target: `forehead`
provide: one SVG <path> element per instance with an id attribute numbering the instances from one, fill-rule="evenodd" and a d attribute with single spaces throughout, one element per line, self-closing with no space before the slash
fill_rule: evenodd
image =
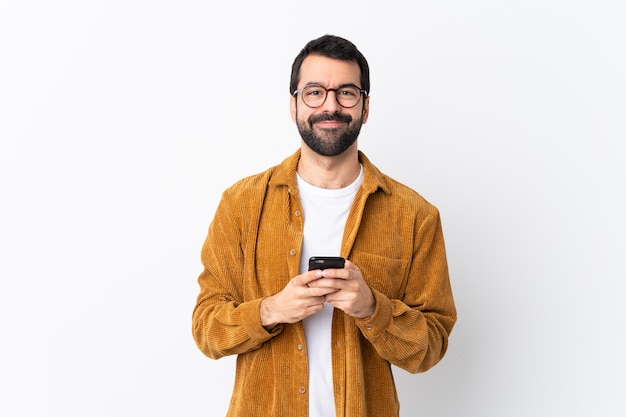
<path id="1" fill-rule="evenodd" d="M 360 87 L 360 67 L 356 62 L 339 60 L 317 55 L 309 55 L 304 60 L 300 69 L 300 74 L 299 87 L 312 83 L 316 83 L 329 88 L 345 84 L 354 84 Z"/>

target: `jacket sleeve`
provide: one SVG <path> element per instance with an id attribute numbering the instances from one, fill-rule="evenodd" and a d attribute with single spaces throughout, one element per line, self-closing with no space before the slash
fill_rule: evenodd
<path id="1" fill-rule="evenodd" d="M 283 327 L 277 326 L 270 334 L 262 325 L 260 319 L 260 304 L 263 299 L 244 300 L 243 286 L 244 266 L 244 223 L 241 219 L 240 207 L 232 202 L 227 190 L 222 197 L 202 248 L 201 258 L 204 268 L 198 279 L 200 290 L 192 317 L 192 333 L 198 348 L 208 357 L 216 359 L 224 356 L 243 353 L 257 349 L 266 341 L 279 333 Z"/>
<path id="2" fill-rule="evenodd" d="M 395 365 L 412 373 L 423 372 L 431 368 L 443 358 L 447 348 L 449 335 L 456 321 L 456 311 L 450 283 L 442 229 L 439 213 L 434 207 L 432 212 L 416 225 L 417 234 L 414 245 L 413 257 L 410 264 L 405 292 L 401 299 L 392 299 L 381 292 L 373 290 L 376 301 L 376 311 L 370 318 L 357 320 L 357 324 L 366 338 L 370 341 L 380 356 Z"/>

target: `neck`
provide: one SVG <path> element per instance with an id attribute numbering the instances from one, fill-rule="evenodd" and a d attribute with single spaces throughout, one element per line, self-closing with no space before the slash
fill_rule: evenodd
<path id="1" fill-rule="evenodd" d="M 330 157 L 317 154 L 303 144 L 301 152 L 301 157 L 298 164 L 297 171 L 301 178 L 310 184 L 320 188 L 333 189 L 338 189 L 343 188 L 353 183 L 359 175 L 360 171 L 360 164 L 358 158 L 358 151 L 356 143 L 340 155 Z"/>

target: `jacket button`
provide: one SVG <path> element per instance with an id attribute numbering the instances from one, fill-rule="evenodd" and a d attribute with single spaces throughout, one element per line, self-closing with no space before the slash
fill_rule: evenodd
<path id="1" fill-rule="evenodd" d="M 291 249 L 290 251 L 290 255 L 296 255 L 296 251 L 295 249 Z"/>
<path id="2" fill-rule="evenodd" d="M 303 345 L 302 344 L 298 344 L 297 347 L 298 350 L 302 350 L 303 349 Z"/>
<path id="3" fill-rule="evenodd" d="M 305 386 L 304 388 L 303 386 L 299 388 L 299 392 L 301 393 L 305 393 L 306 391 Z"/>
<path id="4" fill-rule="evenodd" d="M 300 216 L 301 212 L 298 210 L 295 211 L 295 216 L 298 217 Z"/>

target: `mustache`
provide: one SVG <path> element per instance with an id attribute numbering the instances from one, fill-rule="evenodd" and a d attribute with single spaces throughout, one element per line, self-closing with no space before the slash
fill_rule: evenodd
<path id="1" fill-rule="evenodd" d="M 310 116 L 308 121 L 311 124 L 323 121 L 337 121 L 341 122 L 348 123 L 352 122 L 352 117 L 347 114 L 341 114 L 337 113 L 333 114 L 324 113 L 322 114 L 314 115 Z"/>

